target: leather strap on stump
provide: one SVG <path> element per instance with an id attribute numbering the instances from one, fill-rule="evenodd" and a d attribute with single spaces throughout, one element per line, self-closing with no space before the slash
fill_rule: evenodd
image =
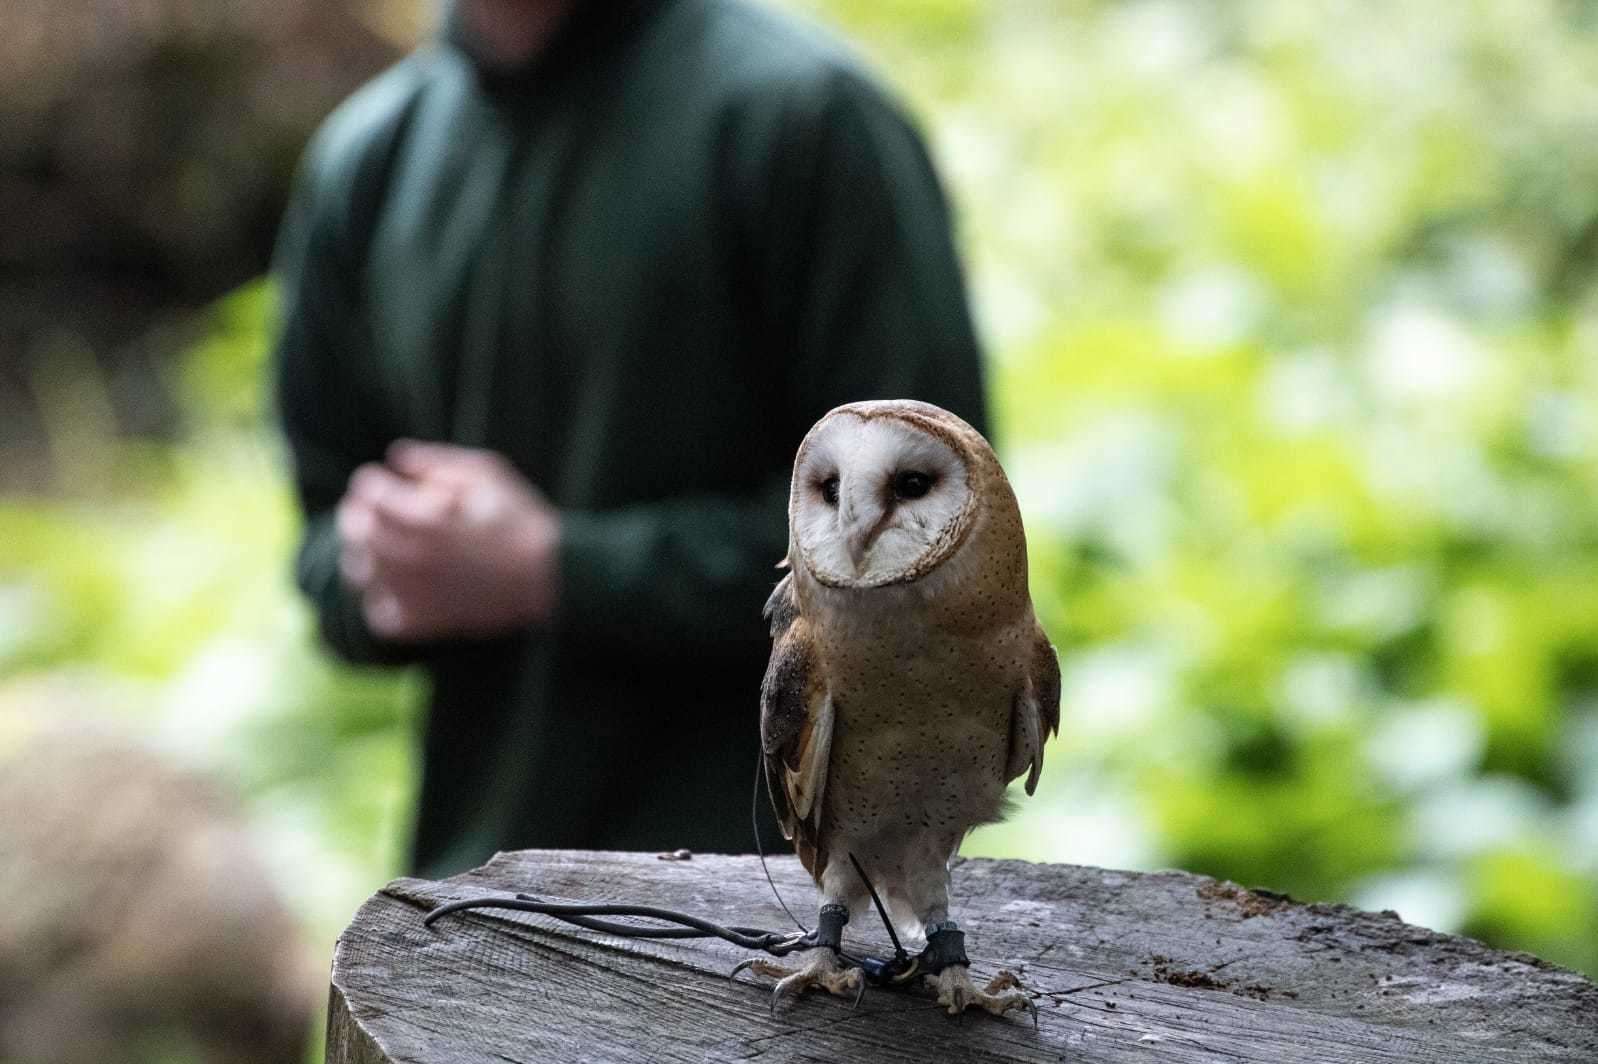
<path id="1" fill-rule="evenodd" d="M 818 915 L 818 925 L 814 933 L 814 946 L 830 948 L 836 952 L 841 949 L 843 929 L 849 919 L 848 907 L 838 904 L 827 904 L 820 908 Z"/>
<path id="2" fill-rule="evenodd" d="M 919 958 L 919 970 L 926 974 L 937 974 L 947 967 L 954 965 L 970 966 L 964 946 L 964 934 L 953 921 L 945 921 L 928 929 L 927 944 Z"/>

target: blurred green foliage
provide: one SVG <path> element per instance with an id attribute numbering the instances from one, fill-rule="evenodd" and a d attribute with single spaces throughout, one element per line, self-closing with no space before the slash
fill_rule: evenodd
<path id="1" fill-rule="evenodd" d="M 1598 5 L 1573 1 L 1364 3 L 814 0 L 804 5 L 861 42 L 927 126 L 957 205 L 992 363 L 1001 447 L 1029 522 L 1035 599 L 1064 660 L 1065 720 L 1038 794 L 1012 822 L 977 833 L 966 852 L 1203 871 L 1316 899 L 1346 899 L 1598 973 L 1598 162 Z M 337 669 L 318 655 L 286 577 L 293 513 L 261 402 L 268 290 L 257 284 L 217 306 L 208 337 L 180 362 L 192 429 L 175 447 L 114 440 L 99 431 L 93 373 L 64 374 L 53 388 L 51 455 L 75 487 L 65 497 L 0 504 L 0 682 L 45 670 L 111 689 L 148 726 L 240 782 L 287 889 L 326 941 L 396 863 L 412 791 L 413 684 L 407 678 Z"/>
<path id="2" fill-rule="evenodd" d="M 242 792 L 282 891 L 301 911 L 326 950 L 359 901 L 398 867 L 414 784 L 411 726 L 417 701 L 411 676 L 338 668 L 315 649 L 310 619 L 292 592 L 287 562 L 296 534 L 293 506 L 275 442 L 266 429 L 263 388 L 271 294 L 260 281 L 223 300 L 209 314 L 207 335 L 177 363 L 191 427 L 176 446 L 99 435 L 102 422 L 72 413 L 99 406 L 94 394 L 105 383 L 86 371 L 59 382 L 48 442 L 58 467 L 72 472 L 69 491 L 56 499 L 4 499 L 0 519 L 0 706 L 7 686 L 52 677 L 64 714 L 116 708 L 139 731 L 186 763 L 217 770 Z"/>

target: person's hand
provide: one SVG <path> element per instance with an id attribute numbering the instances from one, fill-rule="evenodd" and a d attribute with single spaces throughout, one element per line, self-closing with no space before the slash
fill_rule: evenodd
<path id="1" fill-rule="evenodd" d="M 385 638 L 408 641 L 465 636 L 485 637 L 549 620 L 557 599 L 559 512 L 498 453 L 446 444 L 401 440 L 388 449 L 387 464 L 367 463 L 355 471 L 335 516 L 341 540 L 340 568 L 345 581 L 360 594 L 365 620 L 375 633 Z"/>

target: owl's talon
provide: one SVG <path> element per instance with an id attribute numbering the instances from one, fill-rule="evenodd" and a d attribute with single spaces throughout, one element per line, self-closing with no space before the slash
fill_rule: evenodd
<path id="1" fill-rule="evenodd" d="M 747 959 L 734 968 L 733 975 L 745 969 L 776 979 L 770 1003 L 772 1017 L 776 1016 L 778 1006 L 784 999 L 797 998 L 807 989 L 819 987 L 836 996 L 853 998 L 853 1007 L 857 1007 L 865 989 L 865 980 L 860 968 L 842 968 L 835 952 L 829 948 L 814 950 L 814 955 L 799 969 L 790 969 L 760 957 Z"/>
<path id="2" fill-rule="evenodd" d="M 984 989 L 984 993 L 995 994 L 1002 990 L 1023 987 L 1021 980 L 1015 973 L 1002 968 L 989 982 Z"/>
<path id="3" fill-rule="evenodd" d="M 1002 969 L 987 983 L 982 992 L 988 995 L 1000 995 L 1002 991 L 1013 990 L 1018 992 L 1021 1004 L 1030 1014 L 1036 1030 L 1039 1024 L 1038 1011 L 1035 1001 L 1025 993 L 1025 985 L 1017 974 L 1007 969 Z"/>
<path id="4" fill-rule="evenodd" d="M 1038 1021 L 1036 1005 L 1020 988 L 1024 986 L 1015 974 L 1006 970 L 1000 972 L 981 990 L 971 983 L 967 965 L 951 965 L 928 979 L 937 992 L 938 1004 L 945 1007 L 950 1016 L 962 1016 L 969 1007 L 977 1006 L 996 1016 L 1002 1016 L 1012 1010 L 1025 1009 L 1030 1011 L 1036 1028 Z"/>
<path id="5" fill-rule="evenodd" d="M 751 968 L 761 961 L 761 958 L 751 957 L 739 962 L 728 974 L 727 978 L 731 981 L 736 981 L 736 977 L 743 971 Z"/>

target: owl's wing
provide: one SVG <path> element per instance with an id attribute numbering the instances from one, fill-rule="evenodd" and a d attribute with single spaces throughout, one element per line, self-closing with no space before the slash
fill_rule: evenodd
<path id="1" fill-rule="evenodd" d="M 1042 769 L 1045 743 L 1049 735 L 1059 733 L 1061 680 L 1057 654 L 1040 627 L 1035 627 L 1025 688 L 1017 693 L 1013 701 L 1006 773 L 1006 782 L 1026 773 L 1025 791 L 1029 795 L 1033 794 Z"/>
<path id="2" fill-rule="evenodd" d="M 775 642 L 761 690 L 761 732 L 765 772 L 771 801 L 785 836 L 792 841 L 804 867 L 818 880 L 828 861 L 820 830 L 834 718 L 832 703 L 817 662 L 807 623 L 799 614 L 789 575 L 779 583 L 764 611 Z"/>

